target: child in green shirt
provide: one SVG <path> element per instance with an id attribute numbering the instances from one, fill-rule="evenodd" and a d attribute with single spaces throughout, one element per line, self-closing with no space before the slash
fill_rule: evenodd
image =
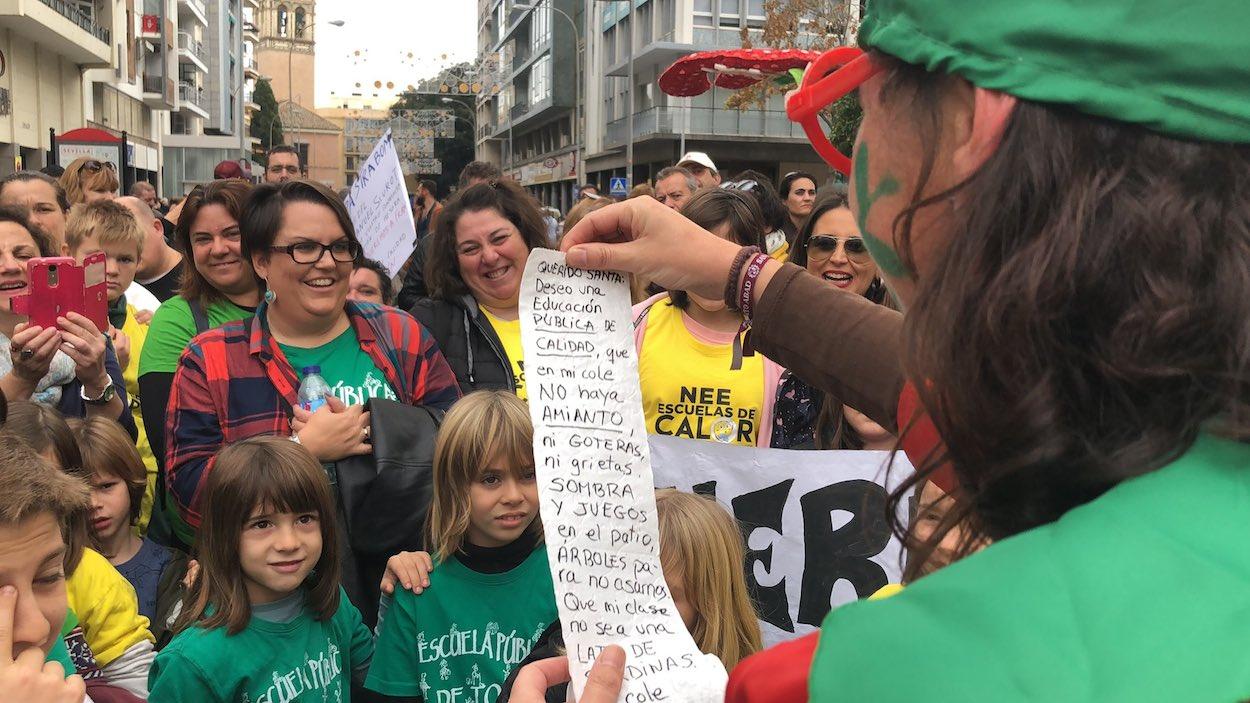
<path id="1" fill-rule="evenodd" d="M 438 566 L 428 577 L 428 587 L 396 590 L 392 603 L 383 602 L 376 651 L 366 684 L 367 688 L 393 697 L 418 697 L 430 703 L 449 700 L 494 703 L 510 670 L 525 658 L 544 631 L 557 619 L 555 596 L 542 535 L 532 445 L 532 428 L 526 404 L 510 392 L 481 390 L 464 397 L 447 414 L 436 445 L 433 471 L 434 499 L 430 509 L 431 539 Z"/>
<path id="2" fill-rule="evenodd" d="M 204 521 L 197 540 L 201 574 L 187 596 L 185 610 L 174 628 L 179 632 L 155 660 L 150 677 L 150 700 L 166 703 L 194 702 L 294 703 L 308 701 L 350 701 L 350 679 L 362 683 L 373 653 L 372 636 L 339 585 L 340 567 L 333 498 L 324 470 L 314 457 L 300 445 L 278 437 L 256 437 L 229 446 L 218 454 L 205 488 Z"/>

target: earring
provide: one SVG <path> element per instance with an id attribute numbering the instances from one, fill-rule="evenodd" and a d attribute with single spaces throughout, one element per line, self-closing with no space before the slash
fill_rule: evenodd
<path id="1" fill-rule="evenodd" d="M 266 304 L 272 304 L 276 299 L 276 293 L 271 289 L 265 291 L 264 298 Z"/>

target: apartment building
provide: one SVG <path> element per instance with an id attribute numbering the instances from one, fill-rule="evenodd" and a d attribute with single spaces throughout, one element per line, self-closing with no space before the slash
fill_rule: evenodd
<path id="1" fill-rule="evenodd" d="M 499 87 L 481 91 L 477 102 L 476 131 L 478 158 L 499 164 L 507 176 L 513 177 L 545 203 L 566 210 L 572 203 L 581 160 L 580 131 L 575 128 L 575 106 L 580 99 L 581 29 L 585 4 L 582 0 L 534 0 L 528 3 L 511 0 L 478 0 L 478 64 L 499 66 L 491 84 Z"/>
<path id="2" fill-rule="evenodd" d="M 737 110 L 723 107 L 729 91 L 717 88 L 693 98 L 673 98 L 659 91 L 658 76 L 675 60 L 694 51 L 740 48 L 742 30 L 757 37 L 764 23 L 764 0 L 638 0 L 619 2 L 586 0 L 591 14 L 585 98 L 587 180 L 604 187 L 611 176 L 626 176 L 626 145 L 630 141 L 628 111 L 633 110 L 633 184 L 650 179 L 662 167 L 674 164 L 685 151 L 706 151 L 725 178 L 746 167 L 758 170 L 774 179 L 790 170 L 808 170 L 822 180 L 831 173 L 810 147 L 799 125 L 788 121 L 781 96 L 774 97 L 761 109 Z M 634 27 L 632 56 L 634 83 L 631 106 L 629 84 L 631 23 Z"/>
<path id="3" fill-rule="evenodd" d="M 178 105 L 171 113 L 162 141 L 164 161 L 160 193 L 167 196 L 182 195 L 198 184 L 212 180 L 213 169 L 219 161 L 248 159 L 251 154 L 251 142 L 244 127 L 244 107 L 243 0 L 177 0 L 177 61 Z M 245 0 L 254 9 L 258 0 Z"/>

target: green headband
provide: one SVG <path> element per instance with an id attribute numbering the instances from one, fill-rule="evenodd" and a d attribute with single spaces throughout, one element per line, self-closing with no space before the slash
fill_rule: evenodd
<path id="1" fill-rule="evenodd" d="M 1250 143 L 1250 0 L 926 0 L 872 0 L 859 32 L 859 43 L 935 71 L 959 75 L 973 84 L 1037 102 L 1067 105 L 1083 113 L 1139 125 L 1170 136 L 1216 142 Z"/>

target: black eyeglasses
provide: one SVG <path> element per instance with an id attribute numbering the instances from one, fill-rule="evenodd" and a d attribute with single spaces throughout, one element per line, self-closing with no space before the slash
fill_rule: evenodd
<path id="1" fill-rule="evenodd" d="M 112 162 L 108 161 L 89 160 L 83 163 L 81 170 L 92 172 L 98 172 L 107 168 L 108 170 L 115 171 L 116 167 Z"/>
<path id="2" fill-rule="evenodd" d="M 355 262 L 361 253 L 361 247 L 359 243 L 351 240 L 340 240 L 328 245 L 310 241 L 304 241 L 288 245 L 275 245 L 270 247 L 270 251 L 287 253 L 295 263 L 304 264 L 314 264 L 320 261 L 326 252 L 330 252 L 332 260 L 343 263 Z"/>
<path id="3" fill-rule="evenodd" d="M 842 242 L 848 259 L 863 261 L 870 259 L 869 253 L 862 237 L 855 236 L 842 238 L 826 235 L 812 235 L 808 242 L 808 259 L 814 261 L 821 261 L 829 258 L 835 253 L 840 242 Z"/>

